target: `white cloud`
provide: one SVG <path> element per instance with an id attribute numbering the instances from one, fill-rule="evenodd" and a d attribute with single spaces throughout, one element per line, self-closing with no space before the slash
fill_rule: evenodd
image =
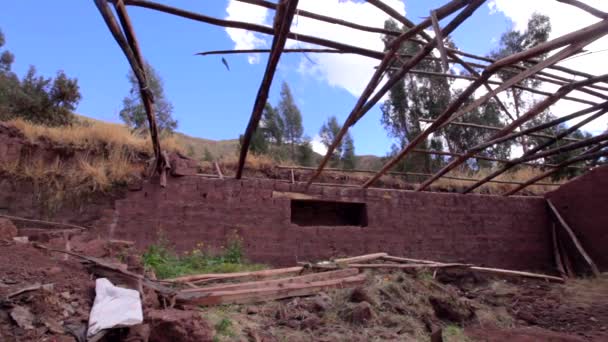
<path id="1" fill-rule="evenodd" d="M 374 59 L 350 54 L 310 54 L 302 58 L 298 71 L 303 74 L 315 77 L 327 82 L 331 86 L 343 88 L 355 96 L 359 96 L 373 74 L 374 67 L 380 62 Z M 301 0 L 298 5 L 299 9 L 334 17 L 364 25 L 383 28 L 384 22 L 388 17 L 386 14 L 365 1 L 345 0 Z M 331 24 L 295 15 L 291 30 L 296 33 L 315 36 L 373 50 L 382 51 L 383 45 L 380 34 L 363 32 L 338 25 Z M 260 24 L 270 24 L 267 17 L 268 11 L 259 9 L 254 6 L 231 0 L 228 6 L 229 19 L 245 21 Z M 235 30 L 227 29 L 231 38 L 235 43 L 235 48 L 257 48 L 269 46 L 270 37 L 240 30 L 240 33 Z M 405 9 L 402 0 L 386 0 L 385 3 L 404 15 Z M 312 45 L 292 40 L 288 40 L 286 45 L 293 48 L 300 47 L 311 47 Z M 250 62 L 258 61 L 251 58 Z"/>
<path id="2" fill-rule="evenodd" d="M 554 0 L 516 1 L 510 0 L 492 0 L 489 4 L 492 13 L 501 12 L 513 21 L 514 28 L 518 30 L 526 30 L 527 22 L 534 12 L 538 12 L 548 16 L 551 20 L 552 28 L 550 40 L 599 21 L 599 19 L 583 11 L 572 6 L 560 3 Z M 608 51 L 585 55 L 581 54 L 558 64 L 592 74 L 599 75 L 608 72 L 606 61 L 608 57 Z M 563 100 L 551 107 L 552 112 L 560 117 L 587 107 L 585 105 L 570 101 Z M 608 118 L 604 117 L 596 120 L 583 128 L 595 134 L 602 132 L 607 128 Z M 600 51 L 608 49 L 608 37 L 604 37 L 585 47 L 587 51 Z M 603 11 L 608 11 L 608 1 L 602 0 L 587 0 L 583 2 Z M 579 92 L 574 92 L 570 95 L 592 100 L 599 101 L 595 97 Z M 544 83 L 543 90 L 553 92 L 559 87 Z M 570 75 L 560 74 L 562 76 L 566 76 L 576 81 L 582 78 L 574 78 Z"/>
<path id="3" fill-rule="evenodd" d="M 327 152 L 327 147 L 322 143 L 321 138 L 319 135 L 315 135 L 311 141 L 311 143 L 313 151 L 322 155 L 325 155 Z"/>
<path id="4" fill-rule="evenodd" d="M 227 15 L 226 19 L 230 20 L 250 22 L 260 24 L 265 24 L 269 13 L 269 10 L 260 6 L 253 5 L 246 3 L 230 0 L 226 9 Z M 226 28 L 226 31 L 231 39 L 235 44 L 234 49 L 248 49 L 263 48 L 267 46 L 265 35 L 235 28 Z M 252 54 L 247 57 L 250 64 L 254 64 L 259 62 L 259 54 Z"/>

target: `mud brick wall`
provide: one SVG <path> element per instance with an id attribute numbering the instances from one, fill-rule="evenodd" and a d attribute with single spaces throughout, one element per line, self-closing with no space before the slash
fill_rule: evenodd
<path id="1" fill-rule="evenodd" d="M 542 198 L 503 197 L 403 191 L 312 186 L 306 195 L 298 194 L 303 185 L 271 180 L 223 180 L 193 176 L 169 179 L 168 188 L 162 189 L 156 184 L 146 183 L 141 190 L 128 193 L 127 198 L 116 201 L 114 210 L 107 210 L 103 218 L 96 224 L 100 234 L 113 238 L 134 240 L 141 249 L 158 241 L 159 234 L 173 243 L 177 250 L 183 252 L 191 250 L 200 242 L 213 249 L 221 248 L 231 234 L 236 233 L 242 238 L 245 252 L 249 260 L 274 265 L 289 265 L 299 261 L 319 260 L 331 257 L 383 251 L 396 255 L 452 262 L 468 262 L 497 267 L 534 270 L 548 270 L 551 266 L 551 247 L 546 208 Z M 311 196 L 319 200 L 363 202 L 367 204 L 367 227 L 298 226 L 291 223 L 291 200 L 293 196 L 301 198 Z"/>
<path id="2" fill-rule="evenodd" d="M 569 182 L 558 189 L 545 195 L 552 202 L 565 220 L 571 227 L 587 252 L 602 271 L 608 271 L 608 165 L 593 170 L 588 173 Z M 577 264 L 583 264 L 573 246 L 569 246 L 568 251 L 577 259 Z"/>

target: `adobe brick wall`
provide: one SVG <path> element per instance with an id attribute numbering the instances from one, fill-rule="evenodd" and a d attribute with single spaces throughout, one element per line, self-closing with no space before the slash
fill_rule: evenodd
<path id="1" fill-rule="evenodd" d="M 588 173 L 569 182 L 558 189 L 546 194 L 546 198 L 550 199 L 560 213 L 571 227 L 587 252 L 602 271 L 608 271 L 608 165 L 593 170 Z M 573 248 L 569 248 L 573 252 L 569 253 L 577 258 L 578 254 Z M 577 264 L 581 264 L 582 260 L 577 259 Z"/>
<path id="2" fill-rule="evenodd" d="M 115 202 L 115 210 L 108 210 L 96 225 L 101 235 L 108 235 L 113 238 L 134 240 L 142 248 L 157 241 L 159 230 L 180 252 L 192 250 L 199 241 L 208 247 L 217 248 L 225 244 L 227 236 L 234 232 L 243 238 L 246 256 L 252 261 L 276 265 L 288 265 L 296 262 L 324 259 L 331 257 L 383 251 L 396 255 L 452 262 L 466 262 L 497 267 L 533 270 L 547 270 L 552 267 L 551 246 L 546 208 L 543 198 L 470 195 L 465 196 L 457 194 L 329 187 L 311 187 L 309 194 L 323 200 L 357 201 L 367 203 L 368 227 L 300 227 L 290 223 L 290 200 L 284 193 L 300 191 L 302 185 L 270 180 L 223 180 L 192 176 L 169 179 L 168 188 L 162 189 L 156 184 L 145 183 L 142 190 L 131 192 L 125 198 Z"/>

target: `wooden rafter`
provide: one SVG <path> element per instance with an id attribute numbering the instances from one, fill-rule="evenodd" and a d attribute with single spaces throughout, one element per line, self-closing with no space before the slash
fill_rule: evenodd
<path id="1" fill-rule="evenodd" d="M 271 51 L 261 85 L 260 86 L 255 101 L 250 120 L 247 127 L 241 143 L 241 147 L 237 169 L 235 178 L 240 179 L 242 174 L 251 139 L 259 124 L 263 110 L 268 98 L 268 95 L 280 57 L 285 45 L 298 4 L 298 0 L 282 0 L 279 5 L 279 10 L 277 10 L 275 18 L 275 28 L 276 34 L 273 39 Z"/>
<path id="2" fill-rule="evenodd" d="M 504 84 L 513 85 L 549 65 L 553 64 L 570 55 L 587 44 L 605 34 L 608 29 L 608 21 L 603 21 L 563 36 L 522 52 L 504 58 L 487 67 L 482 76 L 470 84 L 431 125 L 409 143 L 373 177 L 362 185 L 368 187 L 403 158 L 422 141 L 453 118 L 456 112 L 483 83 L 487 79 L 501 68 L 565 46 L 568 46 L 542 62 L 513 77 L 502 85 L 505 89 Z M 506 135 L 519 126 L 525 121 L 539 113 L 533 113 L 532 115 L 523 117 L 512 123 L 500 134 L 495 135 L 495 137 Z M 559 96 L 545 98 L 540 104 L 548 106 L 559 100 Z M 565 95 L 571 91 L 568 87 L 562 87 L 559 95 Z M 441 175 L 447 172 L 457 163 L 463 162 L 459 160 L 451 164 L 449 169 L 445 168 L 441 171 Z M 583 86 L 588 83 L 578 83 Z M 490 96 L 485 96 L 485 101 Z M 539 108 L 538 104 L 535 108 Z"/>
<path id="3" fill-rule="evenodd" d="M 436 41 L 431 41 L 413 57 L 406 62 L 401 68 L 401 70 L 391 77 L 381 89 L 369 100 L 367 100 L 377 86 L 383 72 L 388 66 L 390 60 L 395 54 L 400 43 L 399 38 L 392 42 L 389 51 L 376 71 L 339 132 L 328 149 L 316 172 L 312 175 L 307 184 L 307 188 L 319 176 L 348 129 L 353 125 L 385 94 L 412 68 L 427 56 L 435 47 Z M 485 1 L 481 0 L 473 0 L 470 4 L 461 11 L 443 30 L 443 35 L 448 35 L 454 30 L 480 6 Z M 403 41 L 407 35 L 412 33 L 419 34 L 425 28 L 432 24 L 429 18 L 421 23 L 411 28 L 400 37 Z M 446 16 L 459 9 L 462 6 L 456 6 L 445 11 L 447 5 L 435 11 L 439 19 Z M 449 4 L 456 3 L 454 1 Z M 372 103 L 371 107 L 368 103 Z"/>
<path id="4" fill-rule="evenodd" d="M 503 196 L 509 196 L 515 194 L 529 186 L 533 185 L 539 181 L 552 175 L 556 173 L 565 167 L 582 161 L 595 159 L 608 156 L 608 143 L 604 142 L 604 143 L 598 145 L 583 152 L 577 156 L 570 158 L 563 162 L 559 164 L 556 168 L 547 171 L 541 174 L 536 176 L 513 189 L 506 192 Z"/>
<path id="5" fill-rule="evenodd" d="M 557 151 L 559 153 L 587 146 L 596 142 L 601 142 L 603 138 L 602 136 L 593 137 L 570 144 L 558 147 L 559 150 L 553 149 L 540 153 L 537 152 L 555 143 L 567 135 L 572 133 L 579 129 L 588 123 L 600 117 L 606 113 L 608 109 L 604 109 L 572 126 L 552 139 L 529 150 L 520 157 L 512 160 L 501 168 L 488 175 L 478 182 L 463 191 L 463 193 L 467 193 L 482 185 L 483 183 L 492 179 L 500 175 L 519 164 L 524 163 L 531 160 L 543 158 L 554 154 L 553 150 Z M 559 165 L 555 166 L 551 165 L 550 167 L 559 167 Z"/>

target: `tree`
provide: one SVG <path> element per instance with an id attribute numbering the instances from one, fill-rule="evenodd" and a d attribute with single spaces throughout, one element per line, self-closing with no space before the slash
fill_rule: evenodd
<path id="1" fill-rule="evenodd" d="M 422 125 L 420 119 L 433 119 L 440 115 L 450 102 L 451 97 L 450 84 L 447 78 L 438 76 L 425 76 L 408 73 L 391 88 L 388 98 L 381 107 L 382 115 L 381 122 L 390 135 L 397 140 L 392 149 L 394 155 L 422 132 Z M 412 153 L 397 166 L 403 171 L 416 171 L 431 172 L 433 158 L 427 154 L 419 153 Z M 441 72 L 442 68 L 439 61 L 426 59 L 418 64 L 416 68 L 420 70 L 436 72 Z M 406 41 L 401 46 L 398 52 L 407 55 L 413 55 L 420 51 L 420 46 L 410 41 Z M 405 60 L 394 62 L 387 73 L 389 77 L 394 75 L 405 62 Z M 386 30 L 399 31 L 398 24 L 392 20 L 387 20 L 384 25 Z M 394 36 L 383 36 L 386 50 L 395 38 Z M 422 141 L 417 148 L 428 149 L 429 141 Z M 438 140 L 433 145 L 442 145 Z"/>
<path id="2" fill-rule="evenodd" d="M 36 75 L 36 68 L 31 65 L 25 76 L 20 80 L 15 73 L 10 70 L 15 56 L 7 50 L 0 54 L 0 119 L 6 120 L 18 117 L 35 123 L 53 126 L 71 124 L 74 119 L 72 112 L 81 98 L 77 79 L 70 79 L 63 71 L 59 71 L 54 79 Z M 5 43 L 5 37 L 0 30 L 0 49 Z"/>
<path id="3" fill-rule="evenodd" d="M 314 153 L 311 142 L 310 138 L 305 137 L 299 145 L 298 143 L 296 150 L 297 154 L 295 159 L 299 165 L 306 166 L 313 166 L 314 160 Z"/>
<path id="4" fill-rule="evenodd" d="M 203 161 L 207 161 L 210 162 L 214 160 L 214 158 L 210 151 L 205 146 L 203 156 Z"/>
<path id="5" fill-rule="evenodd" d="M 301 113 L 294 100 L 290 89 L 286 82 L 283 82 L 281 87 L 280 98 L 278 106 L 278 111 L 284 126 L 284 133 L 283 138 L 286 143 L 290 145 L 290 156 L 292 160 L 297 160 L 296 148 L 302 141 L 303 130 Z"/>
<path id="6" fill-rule="evenodd" d="M 260 125 L 264 130 L 264 134 L 267 140 L 271 143 L 278 145 L 282 145 L 283 141 L 285 126 L 284 128 L 284 123 L 276 108 L 273 107 L 270 103 L 266 103 L 263 113 L 262 120 Z"/>
<path id="7" fill-rule="evenodd" d="M 340 127 L 335 116 L 330 116 L 320 129 L 319 134 L 322 143 L 328 148 L 333 142 L 340 131 Z M 339 167 L 342 155 L 342 147 L 344 142 L 344 138 L 341 143 L 336 146 L 330 159 L 330 167 Z"/>
<path id="8" fill-rule="evenodd" d="M 147 85 L 153 96 L 154 100 L 154 110 L 157 126 L 160 132 L 172 133 L 177 128 L 178 122 L 172 117 L 173 105 L 165 98 L 163 81 L 158 74 L 150 64 L 146 62 L 145 66 L 147 79 Z M 120 112 L 120 116 L 127 126 L 142 133 L 148 133 L 148 121 L 144 105 L 142 100 L 138 81 L 132 70 L 130 70 L 127 77 L 131 86 L 128 96 L 123 99 L 123 107 Z"/>
<path id="9" fill-rule="evenodd" d="M 355 166 L 354 142 L 349 132 L 348 131 L 340 143 L 335 148 L 330 160 L 330 165 L 333 167 L 340 167 L 349 169 L 353 169 Z M 336 138 L 340 130 L 340 127 L 335 116 L 331 116 L 322 126 L 319 133 L 322 143 L 328 148 Z"/>
<path id="10" fill-rule="evenodd" d="M 356 158 L 355 151 L 354 142 L 349 133 L 344 138 L 343 146 L 342 159 L 342 167 L 345 169 L 354 169 L 356 166 Z"/>
<path id="11" fill-rule="evenodd" d="M 551 32 L 551 25 L 549 17 L 538 13 L 534 13 L 528 22 L 526 30 L 522 32 L 512 29 L 501 36 L 500 43 L 498 49 L 491 53 L 490 57 L 496 59 L 500 59 L 516 53 L 522 52 L 547 41 Z M 507 93 L 511 101 L 508 106 L 514 109 L 516 117 L 518 117 L 532 107 L 535 101 L 529 98 L 525 98 L 525 94 L 523 90 L 512 87 Z M 505 81 L 515 76 L 517 72 L 513 70 L 503 68 L 498 72 L 498 76 Z M 540 81 L 531 78 L 527 78 L 519 83 L 522 85 L 531 88 L 538 88 L 540 85 Z M 525 152 L 529 149 L 529 139 L 521 137 L 520 141 Z M 523 124 L 523 128 L 529 127 L 531 123 Z M 546 55 L 542 55 L 538 57 L 543 60 Z"/>

